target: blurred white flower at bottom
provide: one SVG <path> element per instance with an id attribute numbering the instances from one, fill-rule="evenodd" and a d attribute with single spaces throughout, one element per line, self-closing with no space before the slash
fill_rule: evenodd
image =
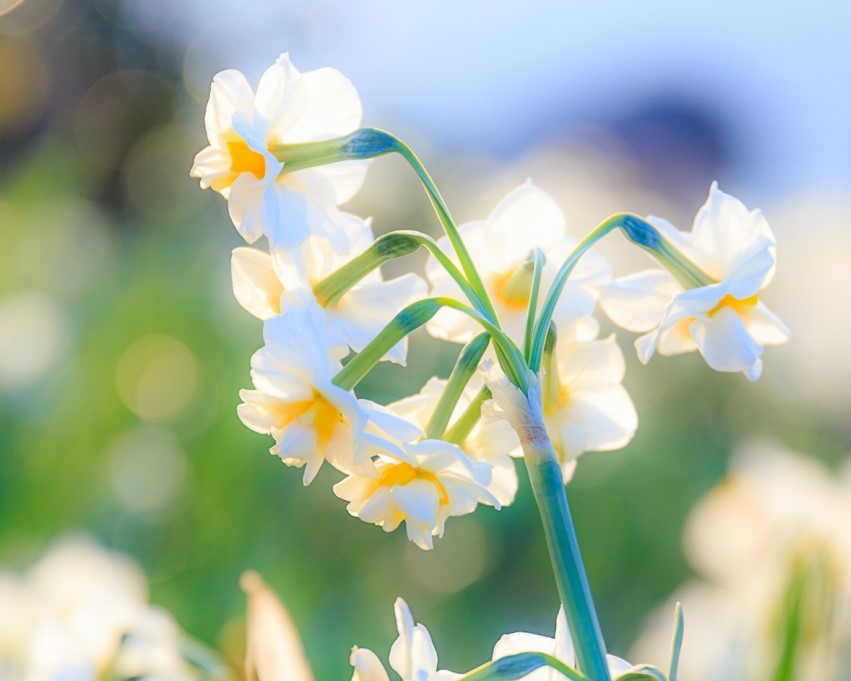
<path id="1" fill-rule="evenodd" d="M 851 468 L 847 464 L 843 474 L 835 475 L 818 462 L 768 444 L 755 444 L 741 450 L 735 458 L 729 476 L 700 501 L 689 517 L 685 542 L 690 561 L 703 580 L 696 579 L 680 588 L 670 600 L 681 601 L 686 622 L 680 666 L 683 680 L 771 681 L 778 678 L 844 681 L 851 679 Z M 659 655 L 670 647 L 671 602 L 654 614 L 632 651 L 637 656 Z"/>
<path id="2" fill-rule="evenodd" d="M 155 678 L 164 680 L 189 681 L 203 678 L 203 674 L 183 656 L 183 647 L 189 640 L 168 613 L 149 604 L 146 579 L 138 566 L 128 557 L 108 551 L 85 537 L 69 537 L 58 541 L 24 576 L 0 569 L 0 678 L 9 680 L 21 678 L 30 681 L 69 679 L 84 681 L 108 678 Z"/>

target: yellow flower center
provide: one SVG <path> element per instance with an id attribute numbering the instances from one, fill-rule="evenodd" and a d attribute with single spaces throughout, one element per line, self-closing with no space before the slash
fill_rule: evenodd
<path id="1" fill-rule="evenodd" d="M 231 157 L 231 171 L 238 175 L 246 172 L 254 174 L 257 179 L 261 179 L 265 176 L 266 168 L 266 160 L 262 154 L 250 148 L 246 142 L 241 137 L 227 142 L 228 151 Z"/>
<path id="2" fill-rule="evenodd" d="M 311 398 L 298 401 L 277 403 L 274 413 L 278 416 L 277 428 L 284 429 L 296 421 L 304 426 L 311 427 L 316 431 L 318 447 L 326 447 L 333 436 L 335 427 L 339 424 L 345 424 L 346 420 L 342 413 L 315 389 Z"/>
<path id="3" fill-rule="evenodd" d="M 424 480 L 434 485 L 438 489 L 439 495 L 439 503 L 446 506 L 449 502 L 448 494 L 445 488 L 438 478 L 435 473 L 419 468 L 414 467 L 407 463 L 402 462 L 397 464 L 392 464 L 383 468 L 380 472 L 378 480 L 376 482 L 376 488 L 383 486 L 389 487 L 406 485 L 416 480 Z"/>
<path id="4" fill-rule="evenodd" d="M 523 310 L 528 306 L 533 282 L 533 268 L 524 263 L 521 267 L 493 276 L 492 285 L 495 296 L 502 304 L 513 310 Z"/>
<path id="5" fill-rule="evenodd" d="M 543 411 L 546 416 L 550 416 L 565 409 L 569 400 L 569 392 L 567 387 L 559 383 L 556 377 L 552 382 L 548 381 L 546 386 L 543 403 Z"/>
<path id="6" fill-rule="evenodd" d="M 732 308 L 737 314 L 741 315 L 749 313 L 758 303 L 758 293 L 744 299 L 738 299 L 727 293 L 713 309 L 708 312 L 709 317 L 716 315 L 721 310 L 725 308 Z"/>

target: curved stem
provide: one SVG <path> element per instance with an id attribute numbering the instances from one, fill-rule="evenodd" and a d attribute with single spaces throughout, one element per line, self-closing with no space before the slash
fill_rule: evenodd
<path id="1" fill-rule="evenodd" d="M 524 340 L 524 355 L 527 360 L 530 358 L 534 328 L 534 323 L 538 300 L 540 284 L 545 257 L 541 249 L 537 248 L 534 252 L 534 267 L 533 280 L 528 304 Z"/>
<path id="2" fill-rule="evenodd" d="M 395 142 L 395 151 L 405 159 L 419 177 L 441 224 L 458 257 L 462 269 L 468 280 L 481 298 L 488 315 L 492 321 L 497 321 L 497 316 L 482 280 L 478 272 L 443 199 L 434 182 L 420 160 L 404 142 L 389 133 L 385 133 Z"/>
<path id="3" fill-rule="evenodd" d="M 539 371 L 547 332 L 559 298 L 570 274 L 575 265 L 584 253 L 588 251 L 597 241 L 620 225 L 621 214 L 612 217 L 602 223 L 583 238 L 569 255 L 560 268 L 546 297 L 541 314 L 536 323 L 531 352 L 529 358 L 529 367 L 534 373 Z"/>

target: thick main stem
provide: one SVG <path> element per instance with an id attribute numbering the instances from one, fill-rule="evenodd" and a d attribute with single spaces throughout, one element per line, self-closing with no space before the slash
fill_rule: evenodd
<path id="1" fill-rule="evenodd" d="M 580 669 L 594 681 L 610 681 L 604 641 L 591 594 L 569 508 L 561 470 L 538 408 L 533 404 L 525 416 L 527 423 L 517 425 L 531 484 L 541 517 L 560 598 L 565 610 Z"/>

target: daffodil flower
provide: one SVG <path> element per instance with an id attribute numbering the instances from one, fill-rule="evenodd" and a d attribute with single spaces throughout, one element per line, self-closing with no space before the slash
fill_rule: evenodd
<path id="1" fill-rule="evenodd" d="M 241 71 L 224 70 L 214 77 L 205 116 L 205 124 L 209 145 L 196 155 L 190 174 L 200 179 L 201 187 L 216 190 L 228 201 L 228 211 L 238 231 L 250 244 L 265 234 L 273 244 L 289 248 L 299 245 L 311 234 L 327 237 L 340 252 L 346 249 L 345 235 L 337 230 L 337 206 L 351 198 L 360 189 L 367 168 L 363 162 L 348 162 L 280 174 L 285 165 L 274 156 L 273 147 L 284 144 L 295 144 L 332 138 L 348 134 L 359 127 L 362 113 L 359 96 L 350 82 L 336 69 L 324 68 L 301 74 L 291 62 L 288 54 L 283 54 L 260 78 L 256 94 Z"/>
<path id="2" fill-rule="evenodd" d="M 518 344 L 523 342 L 534 272 L 529 256 L 535 249 L 541 249 L 545 256 L 540 287 L 545 291 L 552 282 L 560 264 L 578 243 L 566 234 L 563 214 L 555 200 L 529 180 L 513 190 L 499 202 L 487 219 L 467 223 L 460 226 L 459 231 L 470 252 L 475 254 L 477 267 L 503 328 Z M 590 251 L 577 265 L 559 300 L 553 319 L 558 325 L 593 312 L 597 296 L 597 287 L 609 279 L 610 271 L 605 259 Z M 469 318 L 450 309 L 439 313 L 427 326 L 428 332 L 437 338 L 465 344 L 481 330 Z M 460 296 L 460 292 L 456 284 L 432 255 L 426 264 L 426 275 L 433 287 L 432 295 Z M 448 255 L 451 251 L 448 239 L 444 237 L 437 242 Z"/>
<path id="3" fill-rule="evenodd" d="M 488 463 L 471 461 L 457 445 L 437 439 L 398 442 L 400 452 L 379 453 L 374 462 L 374 469 L 363 469 L 356 471 L 333 487 L 335 494 L 348 502 L 347 510 L 351 515 L 380 526 L 387 532 L 394 531 L 404 520 L 408 539 L 421 548 L 427 550 L 433 549 L 433 536 L 442 537 L 446 520 L 451 516 L 459 516 L 473 512 L 479 503 L 490 504 L 499 510 L 500 502 L 488 491 L 491 475 L 491 467 Z"/>
<path id="4" fill-rule="evenodd" d="M 276 249 L 270 254 L 248 247 L 235 248 L 232 255 L 232 278 L 235 297 L 248 312 L 264 321 L 289 309 L 307 304 L 317 306 L 322 310 L 327 325 L 338 331 L 348 346 L 358 352 L 377 336 L 394 315 L 410 303 L 426 296 L 426 284 L 422 278 L 410 273 L 385 282 L 380 271 L 375 269 L 355 284 L 340 297 L 332 301 L 321 300 L 314 292 L 315 286 L 347 262 L 348 257 L 335 252 L 327 240 L 311 236 L 300 248 L 290 251 Z M 339 229 L 346 233 L 352 254 L 364 251 L 374 240 L 369 222 L 354 215 L 339 213 Z M 387 353 L 388 360 L 404 365 L 407 351 L 406 338 Z"/>
<path id="5" fill-rule="evenodd" d="M 518 480 L 514 462 L 511 457 L 522 456 L 522 451 L 516 434 L 506 420 L 480 420 L 473 427 L 470 432 L 459 445 L 466 455 L 473 461 L 485 462 L 492 467 L 490 484 L 486 487 L 503 507 L 512 504 L 518 488 Z M 391 411 L 425 429 L 439 399 L 446 385 L 446 381 L 433 376 L 424 386 L 419 393 L 387 405 Z M 453 413 L 453 418 L 460 417 L 478 391 L 480 382 L 471 381 L 465 389 Z"/>
<path id="6" fill-rule="evenodd" d="M 660 233 L 705 273 L 714 282 L 708 285 L 687 289 L 665 270 L 648 270 L 622 278 L 604 287 L 600 302 L 603 309 L 614 322 L 628 330 L 646 333 L 635 341 L 639 359 L 646 364 L 657 350 L 665 356 L 698 350 L 712 369 L 727 372 L 743 372 L 750 381 L 758 380 L 762 370 L 764 346 L 786 342 L 789 336 L 788 328 L 761 302 L 761 293 L 769 284 L 775 270 L 775 239 L 767 222 L 759 211 L 748 211 L 740 201 L 724 193 L 713 182 L 706 202 L 696 215 L 691 233 L 684 233 L 659 218 L 648 218 Z"/>
<path id="7" fill-rule="evenodd" d="M 376 450 L 397 449 L 380 437 L 364 432 L 368 423 L 375 421 L 382 431 L 404 437 L 418 434 L 419 430 L 374 403 L 356 398 L 354 394 L 333 384 L 333 375 L 343 367 L 338 359 L 347 352 L 341 337 L 330 335 L 322 317 L 313 308 L 308 306 L 295 309 L 266 321 L 264 325 L 265 346 L 255 353 L 251 361 L 251 375 L 255 389 L 240 391 L 238 414 L 245 425 L 256 432 L 271 435 L 276 442 L 269 452 L 279 456 L 287 466 L 305 467 L 304 484 L 310 484 L 324 461 L 344 472 L 373 470 L 370 455 Z"/>
<path id="8" fill-rule="evenodd" d="M 623 355 L 613 335 L 601 340 L 596 338 L 595 326 L 579 323 L 559 333 L 553 353 L 551 366 L 547 368 L 542 379 L 542 397 L 544 422 L 559 460 L 565 482 L 571 480 L 578 456 L 588 451 L 609 451 L 622 448 L 630 442 L 637 429 L 638 421 L 636 411 L 631 399 L 622 384 L 625 368 Z"/>
<path id="9" fill-rule="evenodd" d="M 572 643 L 565 613 L 563 606 L 558 613 L 554 638 L 524 632 L 520 632 L 503 635 L 494 647 L 492 659 L 497 660 L 508 656 L 526 652 L 541 652 L 552 656 L 572 668 L 576 667 L 574 647 Z M 564 676 L 556 670 L 549 668 L 542 668 L 518 679 L 518 681 L 563 681 Z M 611 677 L 613 681 L 631 669 L 633 665 L 614 655 L 607 655 L 606 659 Z"/>
<path id="10" fill-rule="evenodd" d="M 415 624 L 409 608 L 403 599 L 397 598 L 394 609 L 399 636 L 391 648 L 389 658 L 391 668 L 398 673 L 402 681 L 453 681 L 462 675 L 444 670 L 437 671 L 438 657 L 429 632 L 423 624 Z M 351 654 L 350 662 L 354 668 L 352 681 L 389 681 L 389 677 L 384 667 L 375 653 L 369 649 L 354 647 Z"/>

